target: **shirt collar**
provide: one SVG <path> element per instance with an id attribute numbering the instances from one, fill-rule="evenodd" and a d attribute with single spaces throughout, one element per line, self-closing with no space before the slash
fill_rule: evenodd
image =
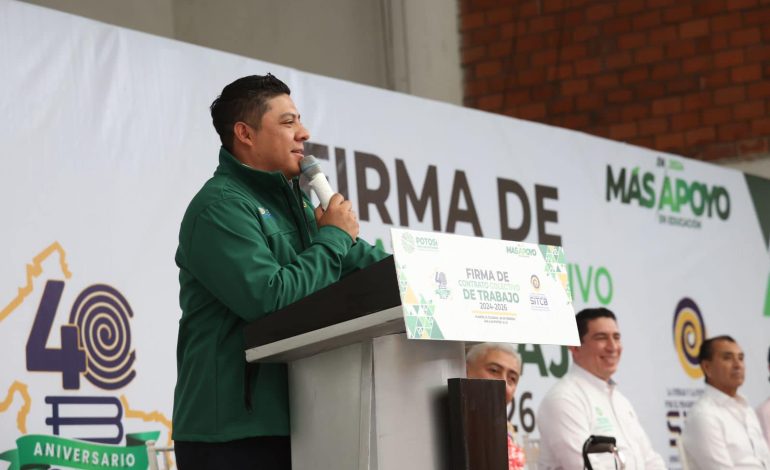
<path id="1" fill-rule="evenodd" d="M 609 381 L 606 381 L 596 376 L 577 364 L 573 363 L 571 369 L 570 368 L 571 373 L 599 389 L 609 393 L 615 388 L 617 384 L 611 377 Z"/>
<path id="2" fill-rule="evenodd" d="M 738 404 L 744 406 L 744 407 L 748 406 L 748 402 L 742 395 L 738 394 L 734 397 L 728 395 L 716 388 L 709 384 L 705 384 L 704 394 L 710 398 L 719 405 L 734 405 Z"/>

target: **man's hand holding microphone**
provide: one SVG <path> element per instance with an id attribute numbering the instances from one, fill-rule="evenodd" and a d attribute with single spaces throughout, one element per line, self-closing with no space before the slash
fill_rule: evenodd
<path id="1" fill-rule="evenodd" d="M 358 236 L 360 227 L 356 216 L 352 209 L 352 203 L 340 194 L 334 192 L 330 186 L 326 177 L 321 170 L 320 165 L 315 157 L 310 155 L 302 158 L 300 162 L 302 174 L 307 180 L 311 188 L 318 197 L 320 204 L 315 210 L 315 218 L 319 228 L 328 225 L 333 225 L 348 233 L 354 242 Z"/>

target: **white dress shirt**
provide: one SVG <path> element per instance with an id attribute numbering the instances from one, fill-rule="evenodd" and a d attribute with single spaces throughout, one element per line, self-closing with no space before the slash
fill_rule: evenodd
<path id="1" fill-rule="evenodd" d="M 537 422 L 540 435 L 540 454 L 537 468 L 549 470 L 583 470 L 582 447 L 589 435 L 611 436 L 615 438 L 627 470 L 666 469 L 663 458 L 653 450 L 649 439 L 643 429 L 631 404 L 617 389 L 614 381 L 605 382 L 574 363 L 568 372 L 545 396 L 538 409 Z M 594 468 L 615 468 L 614 460 L 609 454 L 597 455 L 592 460 Z"/>
<path id="2" fill-rule="evenodd" d="M 755 413 L 742 396 L 731 397 L 706 383 L 705 392 L 696 404 L 688 411 L 682 436 L 684 447 L 691 470 L 726 469 L 770 469 L 770 452 L 761 432 L 760 424 Z"/>
<path id="3" fill-rule="evenodd" d="M 759 406 L 756 410 L 763 433 L 768 446 L 770 448 L 770 398 L 769 398 Z"/>

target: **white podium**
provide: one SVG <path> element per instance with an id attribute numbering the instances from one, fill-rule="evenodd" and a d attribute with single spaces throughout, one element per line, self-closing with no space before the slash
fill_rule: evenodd
<path id="1" fill-rule="evenodd" d="M 246 327 L 246 359 L 250 362 L 288 362 L 289 373 L 292 461 L 294 469 L 364 470 L 449 469 L 449 429 L 446 399 L 448 378 L 465 377 L 464 347 L 462 342 L 407 340 L 406 336 L 392 257 L 388 258 L 282 310 L 257 321 Z"/>

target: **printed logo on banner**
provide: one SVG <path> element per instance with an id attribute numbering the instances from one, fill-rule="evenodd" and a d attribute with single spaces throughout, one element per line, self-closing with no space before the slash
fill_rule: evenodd
<path id="1" fill-rule="evenodd" d="M 706 335 L 706 327 L 700 309 L 694 300 L 687 298 L 682 298 L 675 307 L 672 327 L 674 347 L 679 362 L 686 376 L 692 379 L 701 379 L 703 375 L 698 363 L 698 354 Z M 682 426 L 688 411 L 703 393 L 702 386 L 693 387 L 672 387 L 667 389 L 665 401 L 666 417 L 666 424 L 669 431 L 669 443 L 671 450 L 668 460 L 670 466 L 681 464 L 677 448 L 677 443 L 681 436 Z"/>
<path id="2" fill-rule="evenodd" d="M 705 181 L 694 180 L 686 176 L 684 166 L 680 160 L 658 156 L 656 162 L 656 171 L 642 171 L 638 166 L 632 169 L 608 164 L 606 168 L 606 201 L 638 206 L 643 209 L 654 210 L 660 224 L 696 229 L 700 229 L 704 220 L 728 220 L 730 216 L 730 195 L 725 187 Z"/>
<path id="3" fill-rule="evenodd" d="M 530 278 L 530 283 L 532 287 L 533 291 L 529 293 L 530 305 L 531 309 L 535 311 L 548 311 L 550 310 L 547 296 L 541 293 L 540 292 L 541 282 L 537 275 L 532 274 Z"/>
<path id="4" fill-rule="evenodd" d="M 413 253 L 415 250 L 420 251 L 434 252 L 439 250 L 439 243 L 436 238 L 428 236 L 415 236 L 408 232 L 402 233 L 401 240 L 402 246 L 406 253 Z"/>
<path id="5" fill-rule="evenodd" d="M 686 374 L 693 379 L 698 379 L 704 376 L 698 362 L 698 355 L 701 346 L 705 338 L 705 325 L 700 310 L 694 301 L 688 298 L 683 298 L 678 304 L 675 311 L 673 325 L 673 333 L 674 343 L 678 358 L 681 365 Z"/>
<path id="6" fill-rule="evenodd" d="M 416 250 L 421 251 L 428 251 L 433 252 L 438 251 L 439 247 L 439 243 L 437 239 L 432 237 L 424 236 L 415 236 L 414 241 Z"/>
<path id="7" fill-rule="evenodd" d="M 448 299 L 451 293 L 451 290 L 447 288 L 447 280 L 445 272 L 435 272 L 435 280 L 437 287 L 436 293 L 440 299 L 444 300 Z"/>
<path id="8" fill-rule="evenodd" d="M 533 257 L 538 255 L 538 251 L 533 248 L 529 247 L 516 245 L 506 246 L 506 253 L 516 255 L 520 257 Z"/>
<path id="9" fill-rule="evenodd" d="M 18 290 L 18 295 L 0 311 L 0 326 L 16 310 L 28 311 L 32 319 L 28 332 L 25 350 L 14 357 L 25 358 L 26 371 L 36 374 L 15 378 L 4 400 L 0 401 L 0 419 L 13 419 L 7 412 L 18 394 L 23 402 L 14 422 L 20 436 L 15 441 L 16 447 L 0 453 L 0 460 L 10 461 L 10 469 L 53 466 L 96 469 L 107 468 L 134 469 L 147 468 L 148 460 L 145 442 L 159 439 L 160 431 L 126 432 L 127 419 L 140 419 L 145 422 L 155 422 L 164 426 L 170 444 L 171 421 L 158 412 L 147 412 L 131 409 L 125 395 L 116 396 L 109 393 L 126 388 L 136 377 L 135 363 L 136 353 L 131 344 L 131 323 L 134 313 L 124 295 L 115 287 L 98 283 L 85 287 L 77 296 L 64 322 L 57 322 L 63 311 L 61 299 L 66 287 L 73 286 L 55 276 L 44 276 L 43 263 L 54 255 L 58 255 L 61 272 L 66 280 L 71 278 L 64 249 L 56 242 L 37 255 L 27 267 L 27 284 Z M 61 375 L 61 394 L 49 384 L 41 385 L 47 375 Z M 30 302 L 36 287 L 43 289 L 35 312 Z M 28 434 L 28 427 L 48 429 L 49 434 Z M 29 422 L 31 416 L 41 416 L 40 409 L 30 412 L 35 408 L 45 408 L 43 420 Z M 107 393 L 84 390 L 82 378 L 92 386 Z M 118 447 L 125 440 L 126 447 Z"/>
<path id="10" fill-rule="evenodd" d="M 409 232 L 405 232 L 401 238 L 402 246 L 407 253 L 413 253 L 415 249 L 415 243 L 413 235 Z"/>

